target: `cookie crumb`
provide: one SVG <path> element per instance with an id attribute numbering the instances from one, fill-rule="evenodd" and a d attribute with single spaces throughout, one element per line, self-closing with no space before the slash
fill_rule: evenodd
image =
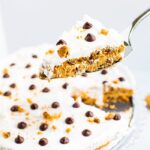
<path id="1" fill-rule="evenodd" d="M 101 29 L 100 34 L 107 36 L 109 32 L 109 30 L 105 29 Z"/>
<path id="2" fill-rule="evenodd" d="M 3 134 L 2 134 L 5 139 L 9 138 L 11 134 L 10 132 L 3 132 Z"/>
<path id="3" fill-rule="evenodd" d="M 150 109 L 150 95 L 147 95 L 145 99 L 146 105 L 146 107 Z"/>
<path id="4" fill-rule="evenodd" d="M 67 46 L 63 46 L 59 48 L 57 52 L 58 52 L 58 55 L 62 58 L 67 58 L 69 55 L 70 48 Z"/>

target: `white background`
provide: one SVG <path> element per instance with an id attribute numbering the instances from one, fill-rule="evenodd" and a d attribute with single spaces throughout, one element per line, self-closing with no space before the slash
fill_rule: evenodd
<path id="1" fill-rule="evenodd" d="M 57 39 L 61 34 L 64 30 L 68 30 L 77 20 L 81 19 L 84 14 L 88 14 L 92 17 L 97 19 L 104 23 L 106 26 L 114 28 L 121 32 L 131 23 L 133 19 L 143 11 L 150 7 L 150 0 L 0 0 L 2 14 L 3 20 L 3 24 L 6 36 L 7 47 L 9 52 L 12 52 L 22 47 L 37 45 L 47 42 L 51 43 L 56 43 Z M 133 72 L 136 78 L 137 82 L 137 95 L 136 102 L 144 99 L 145 94 L 150 93 L 150 28 L 150 16 L 147 20 L 143 21 L 140 25 L 135 31 L 132 37 L 132 41 L 134 50 L 131 55 L 127 58 L 125 62 L 130 68 Z M 150 148 L 150 141 L 149 143 L 150 135 L 150 119 L 146 118 L 147 120 L 140 135 L 137 139 L 136 144 L 133 144 L 131 150 L 142 150 L 140 149 L 149 150 Z"/>

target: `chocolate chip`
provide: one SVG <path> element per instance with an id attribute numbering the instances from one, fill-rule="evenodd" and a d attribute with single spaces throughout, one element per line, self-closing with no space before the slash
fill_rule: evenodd
<path id="1" fill-rule="evenodd" d="M 39 57 L 35 54 L 33 54 L 32 56 L 33 58 L 37 58 Z"/>
<path id="2" fill-rule="evenodd" d="M 13 105 L 10 110 L 13 112 L 17 112 L 19 110 L 19 106 L 17 105 Z"/>
<path id="3" fill-rule="evenodd" d="M 69 143 L 69 139 L 66 137 L 62 137 L 60 140 L 61 145 L 62 144 L 66 144 Z"/>
<path id="4" fill-rule="evenodd" d="M 126 80 L 122 77 L 119 77 L 118 80 L 122 82 Z"/>
<path id="5" fill-rule="evenodd" d="M 44 146 L 48 144 L 48 142 L 47 138 L 41 138 L 39 141 L 39 145 Z"/>
<path id="6" fill-rule="evenodd" d="M 82 131 L 82 135 L 87 137 L 88 136 L 92 135 L 91 134 L 91 131 L 87 129 L 86 129 Z"/>
<path id="7" fill-rule="evenodd" d="M 86 77 L 87 77 L 87 73 L 82 73 L 81 76 Z"/>
<path id="8" fill-rule="evenodd" d="M 88 42 L 92 42 L 96 40 L 96 37 L 92 34 L 88 33 L 85 38 L 86 41 Z"/>
<path id="9" fill-rule="evenodd" d="M 107 70 L 102 70 L 101 73 L 103 75 L 107 74 Z"/>
<path id="10" fill-rule="evenodd" d="M 15 138 L 15 143 L 20 144 L 24 142 L 24 138 L 19 135 Z"/>
<path id="11" fill-rule="evenodd" d="M 7 91 L 2 94 L 5 96 L 11 96 L 11 92 L 9 91 Z"/>
<path id="12" fill-rule="evenodd" d="M 51 106 L 53 108 L 58 108 L 59 107 L 59 103 L 57 102 L 53 102 Z"/>
<path id="13" fill-rule="evenodd" d="M 80 106 L 78 102 L 76 102 L 71 106 L 74 108 L 79 108 Z"/>
<path id="14" fill-rule="evenodd" d="M 67 89 L 67 88 L 69 84 L 68 83 L 64 83 L 62 86 L 63 89 Z"/>
<path id="15" fill-rule="evenodd" d="M 33 111 L 34 110 L 38 109 L 38 104 L 34 103 L 32 103 L 30 107 Z"/>
<path id="16" fill-rule="evenodd" d="M 130 45 L 125 41 L 124 40 L 124 45 L 126 46 Z"/>
<path id="17" fill-rule="evenodd" d="M 15 88 L 17 86 L 15 85 L 17 84 L 14 83 L 10 84 L 10 86 L 11 88 Z"/>
<path id="18" fill-rule="evenodd" d="M 10 65 L 11 67 L 17 65 L 15 63 L 11 63 Z"/>
<path id="19" fill-rule="evenodd" d="M 113 118 L 115 120 L 120 120 L 121 119 L 121 115 L 119 114 L 115 114 Z"/>
<path id="20" fill-rule="evenodd" d="M 41 131 L 44 131 L 48 129 L 48 124 L 46 123 L 42 123 L 39 128 Z"/>
<path id="21" fill-rule="evenodd" d="M 6 72 L 3 76 L 3 78 L 9 78 L 11 76 L 7 73 Z"/>
<path id="22" fill-rule="evenodd" d="M 39 79 L 43 79 L 42 80 L 47 78 L 47 75 L 44 74 L 44 72 L 40 72 L 39 77 L 41 78 Z"/>
<path id="23" fill-rule="evenodd" d="M 109 81 L 103 81 L 102 84 L 105 84 Z"/>
<path id="24" fill-rule="evenodd" d="M 32 78 L 36 78 L 37 76 L 38 75 L 34 74 L 30 77 Z"/>
<path id="25" fill-rule="evenodd" d="M 26 68 L 30 68 L 31 66 L 32 65 L 28 64 L 24 67 Z"/>
<path id="26" fill-rule="evenodd" d="M 29 86 L 29 90 L 33 90 L 37 87 L 33 84 Z"/>
<path id="27" fill-rule="evenodd" d="M 93 112 L 89 111 L 88 110 L 85 114 L 86 117 L 93 117 L 94 116 Z"/>
<path id="28" fill-rule="evenodd" d="M 46 93 L 50 92 L 50 89 L 46 87 L 42 89 L 43 94 L 44 93 Z"/>
<path id="29" fill-rule="evenodd" d="M 24 129 L 28 126 L 27 125 L 25 122 L 22 122 L 18 123 L 17 127 L 20 129 Z"/>
<path id="30" fill-rule="evenodd" d="M 87 22 L 83 25 L 83 29 L 88 29 L 92 28 L 93 25 L 91 23 Z"/>
<path id="31" fill-rule="evenodd" d="M 73 124 L 74 123 L 74 119 L 70 117 L 69 117 L 65 119 L 66 124 Z"/>
<path id="32" fill-rule="evenodd" d="M 61 39 L 55 44 L 58 45 L 67 45 L 66 41 L 65 41 L 62 39 Z"/>

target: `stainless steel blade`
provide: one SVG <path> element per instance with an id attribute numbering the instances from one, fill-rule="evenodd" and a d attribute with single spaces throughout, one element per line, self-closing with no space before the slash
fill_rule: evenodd
<path id="1" fill-rule="evenodd" d="M 136 18 L 134 20 L 130 26 L 125 30 L 124 31 L 122 34 L 123 37 L 125 41 L 125 45 L 127 46 L 125 50 L 125 54 L 124 57 L 127 57 L 133 50 L 131 42 L 131 36 L 134 30 L 139 24 L 142 20 L 143 20 L 148 16 L 150 15 L 150 8 L 148 9 L 142 13 Z"/>

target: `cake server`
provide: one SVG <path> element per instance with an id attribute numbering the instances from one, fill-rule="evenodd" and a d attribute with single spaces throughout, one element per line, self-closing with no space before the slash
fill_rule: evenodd
<path id="1" fill-rule="evenodd" d="M 127 57 L 129 53 L 133 50 L 132 47 L 131 40 L 131 36 L 134 30 L 139 24 L 140 22 L 148 16 L 150 15 L 150 8 L 148 9 L 141 14 L 136 18 L 134 20 L 130 26 L 124 31 L 122 35 L 123 35 L 125 41 L 125 45 L 127 46 L 125 50 L 125 55 L 123 56 Z"/>

